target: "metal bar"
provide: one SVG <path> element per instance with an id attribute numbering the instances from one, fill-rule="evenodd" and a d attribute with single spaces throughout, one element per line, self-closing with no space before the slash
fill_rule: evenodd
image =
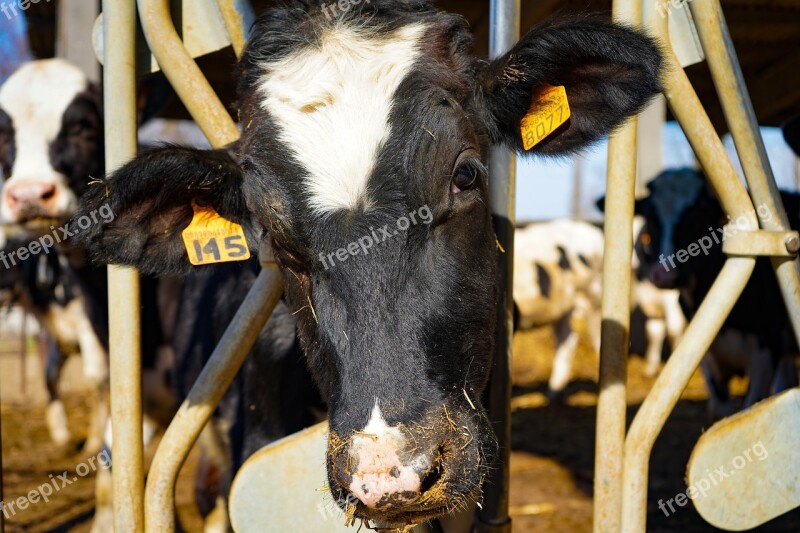
<path id="1" fill-rule="evenodd" d="M 235 53 L 238 58 L 241 58 L 247 39 L 250 28 L 255 18 L 252 8 L 248 0 L 217 0 L 217 4 L 225 24 L 229 38 L 232 44 Z"/>
<path id="2" fill-rule="evenodd" d="M 648 27 L 652 28 L 661 45 L 664 56 L 664 94 L 674 115 L 678 120 L 692 147 L 724 210 L 733 218 L 740 218 L 741 225 L 737 226 L 740 231 L 754 230 L 758 229 L 758 222 L 753 205 L 731 162 L 723 145 L 687 76 L 674 53 L 668 34 L 668 19 L 657 14 L 657 10 L 652 10 Z"/>
<path id="3" fill-rule="evenodd" d="M 759 207 L 757 211 L 762 227 L 770 231 L 783 232 L 789 230 L 790 226 L 768 158 L 755 113 L 719 0 L 699 0 L 690 4 L 697 27 L 699 36 L 705 50 L 710 69 L 749 187 L 749 191 L 754 204 Z M 772 257 L 772 261 L 796 337 L 800 342 L 800 301 L 797 297 L 800 292 L 800 266 L 795 259 Z"/>
<path id="4" fill-rule="evenodd" d="M 492 470 L 485 483 L 483 507 L 479 512 L 479 523 L 475 531 L 482 533 L 510 533 L 509 501 L 511 428 L 510 400 L 511 396 L 511 354 L 513 331 L 513 266 L 515 217 L 516 163 L 514 154 L 508 148 L 493 148 L 490 158 L 490 196 L 497 239 L 503 251 L 499 252 L 500 286 L 495 341 L 494 364 L 487 396 L 488 413 L 500 446 L 497 468 Z M 514 46 L 519 39 L 521 20 L 521 0 L 490 0 L 490 57 L 496 58 L 504 54 Z"/>
<path id="5" fill-rule="evenodd" d="M 638 411 L 631 425 L 625 444 L 625 456 L 622 506 L 623 510 L 622 533 L 642 533 L 646 531 L 649 460 L 653 445 L 669 415 L 677 403 L 682 393 L 741 294 L 755 267 L 756 258 L 729 258 L 677 347 L 668 360 L 652 389 Z"/>
<path id="6" fill-rule="evenodd" d="M 633 249 L 632 234 L 637 168 L 637 117 L 632 117 L 627 123 L 611 135 L 609 143 L 604 255 L 601 340 L 596 435 L 594 492 L 595 499 L 593 528 L 595 532 L 615 532 L 620 530 L 622 507 L 622 478 L 626 417 L 626 382 L 628 342 L 630 325 L 631 259 Z M 642 6 L 640 0 L 614 0 L 612 14 L 614 21 L 636 27 L 641 26 Z"/>
<path id="7" fill-rule="evenodd" d="M 186 459 L 192 446 L 213 414 L 216 407 L 232 382 L 282 295 L 282 280 L 276 264 L 263 268 L 257 279 L 198 379 L 167 430 L 155 455 L 147 481 L 146 504 L 146 533 L 162 533 L 175 531 L 174 499 L 175 485 L 179 471 Z"/>
<path id="8" fill-rule="evenodd" d="M 27 346 L 28 312 L 23 312 L 22 322 L 20 344 L 20 356 L 21 370 L 20 374 L 21 382 L 21 389 L 23 397 L 27 396 L 27 381 L 26 364 Z M 1 497 L 0 501 L 3 501 Z M 2 453 L 0 449 L 0 454 Z"/>
<path id="9" fill-rule="evenodd" d="M 137 0 L 142 27 L 149 46 L 160 67 L 191 115 L 215 147 L 221 147 L 236 141 L 239 136 L 239 131 L 222 103 L 183 44 L 174 26 L 169 7 L 169 0 Z"/>
<path id="10" fill-rule="evenodd" d="M 139 276 L 137 270 L 126 267 L 108 266 L 109 301 L 110 368 L 111 414 L 114 464 L 113 473 L 113 494 L 114 522 L 116 531 L 141 531 L 144 526 L 143 501 L 144 475 L 142 413 Z M 104 47 L 104 77 L 106 169 L 110 172 L 135 156 L 137 151 L 136 66 L 136 11 L 134 3 L 115 0 L 103 0 L 104 42 L 114 45 Z"/>

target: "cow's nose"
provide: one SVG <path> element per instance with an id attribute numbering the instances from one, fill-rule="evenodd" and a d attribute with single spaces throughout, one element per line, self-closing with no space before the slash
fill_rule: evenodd
<path id="1" fill-rule="evenodd" d="M 6 200 L 12 211 L 24 210 L 29 208 L 44 207 L 45 204 L 56 196 L 56 189 L 55 185 L 51 183 L 29 180 L 26 180 L 9 184 L 6 188 Z"/>
<path id="2" fill-rule="evenodd" d="M 677 281 L 677 270 L 662 266 L 660 263 L 652 266 L 649 271 L 649 278 L 651 282 L 659 288 L 664 289 L 674 289 Z"/>
<path id="3" fill-rule="evenodd" d="M 435 465 L 428 455 L 416 453 L 403 461 L 403 456 L 410 455 L 407 451 L 399 447 L 400 443 L 391 438 L 372 438 L 368 436 L 354 439 L 350 455 L 352 465 L 356 465 L 350 477 L 349 492 L 370 509 L 390 510 L 414 503 L 421 495 L 423 488 L 430 485 L 427 479 L 433 475 Z"/>

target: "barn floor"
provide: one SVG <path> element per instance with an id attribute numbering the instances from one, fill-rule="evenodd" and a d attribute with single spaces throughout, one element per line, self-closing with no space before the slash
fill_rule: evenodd
<path id="1" fill-rule="evenodd" d="M 592 504 L 591 498 L 596 405 L 596 356 L 582 345 L 576 364 L 576 375 L 563 405 L 549 406 L 543 393 L 549 372 L 553 344 L 550 330 L 537 330 L 518 334 L 515 339 L 513 419 L 513 442 L 511 500 L 515 532 L 591 532 Z M 40 364 L 32 342 L 26 359 L 27 391 L 23 395 L 20 356 L 7 353 L 0 356 L 0 384 L 5 492 L 5 501 L 11 501 L 66 470 L 74 478 L 76 466 L 88 459 L 78 452 L 78 443 L 69 451 L 60 450 L 49 442 L 44 419 L 45 392 L 41 380 Z M 684 533 L 713 531 L 689 505 L 667 518 L 656 506 L 658 500 L 672 498 L 685 488 L 682 479 L 688 457 L 706 422 L 705 392 L 701 377 L 696 373 L 656 445 L 651 460 L 648 531 L 680 531 Z M 94 505 L 93 477 L 91 473 L 52 495 L 49 503 L 37 503 L 11 517 L 5 530 L 38 532 L 53 531 L 89 532 Z M 68 362 L 64 400 L 75 432 L 86 431 L 91 401 L 87 391 L 73 385 L 80 380 L 80 362 L 76 359 Z M 192 453 L 179 482 L 178 493 L 179 517 L 186 532 L 202 531 L 201 524 L 192 503 L 192 474 L 198 454 Z M 654 381 L 641 376 L 642 359 L 633 357 L 629 366 L 629 417 L 633 415 Z M 800 512 L 794 512 L 758 529 L 765 532 L 800 532 Z M 18 349 L 18 340 L 0 341 L 0 352 Z M 735 384 L 739 392 L 744 391 L 744 382 Z"/>

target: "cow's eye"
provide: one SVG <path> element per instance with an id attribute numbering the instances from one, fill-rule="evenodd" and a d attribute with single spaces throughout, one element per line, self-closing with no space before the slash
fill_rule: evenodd
<path id="1" fill-rule="evenodd" d="M 454 195 L 472 188 L 476 185 L 479 172 L 475 166 L 471 164 L 462 164 L 457 168 L 451 181 L 451 190 Z"/>
<path id="2" fill-rule="evenodd" d="M 87 120 L 81 120 L 73 123 L 69 128 L 69 135 L 76 136 L 84 134 L 86 132 L 90 132 L 93 128 L 92 123 Z"/>

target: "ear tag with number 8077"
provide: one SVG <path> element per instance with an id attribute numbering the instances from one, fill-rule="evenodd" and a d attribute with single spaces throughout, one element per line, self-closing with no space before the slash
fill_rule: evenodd
<path id="1" fill-rule="evenodd" d="M 242 261 L 249 259 L 251 255 L 241 226 L 222 217 L 211 207 L 201 207 L 193 202 L 194 215 L 190 224 L 182 233 L 183 240 L 191 263 L 196 266 L 229 262 Z"/>
<path id="2" fill-rule="evenodd" d="M 521 133 L 525 151 L 529 150 L 546 138 L 569 119 L 571 114 L 564 86 L 547 86 L 542 92 L 534 97 L 528 112 L 521 122 Z"/>

